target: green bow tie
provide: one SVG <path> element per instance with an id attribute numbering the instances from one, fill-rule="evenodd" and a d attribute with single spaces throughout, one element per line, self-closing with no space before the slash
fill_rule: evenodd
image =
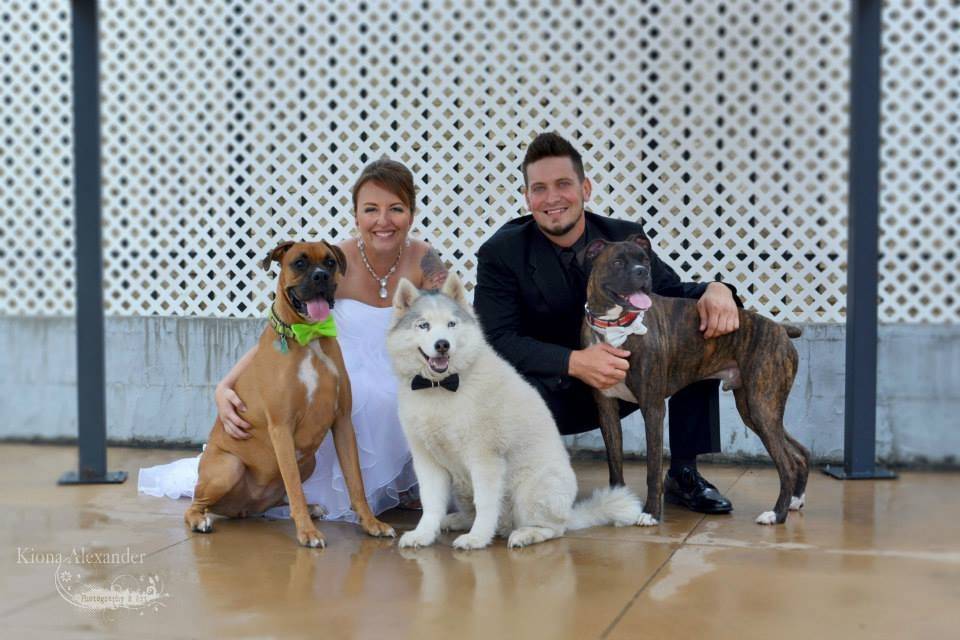
<path id="1" fill-rule="evenodd" d="M 337 337 L 337 330 L 332 312 L 324 321 L 311 324 L 302 323 L 294 324 L 290 326 L 293 336 L 300 345 L 305 345 L 312 340 L 322 337 Z"/>
<path id="2" fill-rule="evenodd" d="M 300 345 L 305 346 L 312 340 L 323 337 L 337 337 L 337 329 L 332 313 L 323 321 L 311 324 L 303 323 L 288 325 L 279 319 L 272 306 L 268 316 L 271 325 L 279 336 L 275 347 L 283 353 L 287 353 L 287 338 L 294 338 Z"/>

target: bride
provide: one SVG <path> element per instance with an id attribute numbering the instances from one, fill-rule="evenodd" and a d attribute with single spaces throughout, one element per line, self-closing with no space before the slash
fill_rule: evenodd
<path id="1" fill-rule="evenodd" d="M 405 277 L 424 289 L 440 289 L 447 271 L 437 253 L 424 242 L 408 238 L 415 209 L 415 187 L 412 173 L 404 164 L 384 158 L 366 166 L 351 189 L 358 237 L 340 243 L 349 265 L 338 287 L 333 313 L 338 330 L 338 339 L 350 378 L 353 397 L 353 418 L 366 497 L 375 515 L 398 505 L 405 496 L 409 499 L 416 484 L 410 453 L 397 416 L 396 384 L 384 345 L 391 312 L 391 302 L 399 277 Z M 355 521 L 331 437 L 326 437 L 318 450 L 315 473 L 302 484 L 308 503 L 322 505 L 327 513 L 324 519 Z M 138 491 L 149 495 L 176 498 L 193 496 L 199 456 L 139 470 Z M 243 356 L 218 385 L 215 396 L 218 414 L 228 435 L 241 439 L 249 438 L 249 424 L 241 417 L 246 408 L 233 388 L 241 372 L 248 366 L 256 350 L 256 346 Z M 276 507 L 265 514 L 272 517 L 287 517 L 288 507 Z"/>

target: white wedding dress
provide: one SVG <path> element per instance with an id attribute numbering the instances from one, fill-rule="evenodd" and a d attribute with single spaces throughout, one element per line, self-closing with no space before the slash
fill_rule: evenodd
<path id="1" fill-rule="evenodd" d="M 338 331 L 338 339 L 351 383 L 353 403 L 352 416 L 358 447 L 360 464 L 367 500 L 374 513 L 378 514 L 399 504 L 399 494 L 413 489 L 416 483 L 410 452 L 398 418 L 396 383 L 385 347 L 386 332 L 392 315 L 392 307 L 378 308 L 350 298 L 336 301 L 333 311 Z M 324 519 L 356 522 L 334 447 L 332 433 L 328 433 L 317 452 L 317 464 L 313 475 L 302 484 L 308 503 L 322 505 L 327 513 Z M 173 498 L 192 497 L 197 478 L 199 456 L 139 470 L 138 490 L 147 495 Z M 264 516 L 275 518 L 289 517 L 289 506 L 271 508 Z"/>

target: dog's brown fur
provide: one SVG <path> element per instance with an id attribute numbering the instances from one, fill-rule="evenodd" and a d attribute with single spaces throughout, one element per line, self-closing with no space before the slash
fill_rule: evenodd
<path id="1" fill-rule="evenodd" d="M 783 423 L 785 405 L 797 370 L 798 355 L 789 338 L 800 336 L 800 328 L 779 324 L 750 311 L 739 309 L 740 328 L 735 332 L 705 340 L 699 329 L 700 319 L 695 300 L 650 296 L 653 305 L 645 312 L 643 321 L 647 334 L 630 336 L 621 348 L 631 352 L 625 385 L 638 401 L 645 423 L 647 451 L 647 496 L 644 511 L 660 521 L 663 487 L 662 458 L 663 424 L 666 398 L 693 382 L 710 378 L 721 378 L 725 389 L 733 389 L 737 408 L 746 425 L 758 435 L 775 463 L 780 477 L 781 490 L 774 509 L 777 524 L 785 521 L 793 497 L 801 499 L 804 495 L 809 469 L 810 452 L 786 432 Z M 622 301 L 613 299 L 609 291 L 625 287 L 650 293 L 648 242 L 642 235 L 619 243 L 594 242 L 585 251 L 585 257 L 593 263 L 587 293 L 588 308 L 599 316 Z M 611 484 L 623 484 L 622 440 L 618 401 L 595 390 L 603 436 L 607 450 Z M 640 268 L 641 281 L 629 281 L 620 271 L 638 264 L 646 267 L 646 274 Z M 585 346 L 599 342 L 599 337 L 584 320 L 582 339 Z"/>
<path id="2" fill-rule="evenodd" d="M 192 504 L 183 517 L 193 531 L 210 532 L 212 527 L 208 512 L 231 517 L 245 517 L 281 504 L 287 496 L 300 544 L 311 547 L 324 547 L 324 537 L 311 520 L 321 512 L 306 502 L 301 483 L 314 472 L 315 454 L 327 432 L 332 429 L 335 445 L 352 505 L 365 532 L 375 536 L 394 535 L 393 529 L 376 518 L 366 502 L 351 415 L 351 387 L 338 343 L 335 338 L 320 338 L 303 347 L 290 337 L 287 341 L 288 350 L 285 354 L 275 346 L 279 336 L 268 323 L 261 336 L 255 356 L 236 382 L 235 390 L 248 406 L 243 418 L 251 424 L 249 440 L 234 439 L 228 435 L 217 417 L 199 464 L 199 477 Z M 310 284 L 305 281 L 319 268 L 327 272 L 332 281 L 328 299 L 333 305 L 333 292 L 347 265 L 341 250 L 325 242 L 303 243 L 286 242 L 274 249 L 263 263 L 266 269 L 274 261 L 282 264 L 273 308 L 280 319 L 288 325 L 305 321 L 295 309 L 288 296 L 289 289 Z M 316 385 L 311 399 L 298 373 L 305 358 L 316 374 Z M 306 261 L 308 268 L 294 268 L 296 261 Z M 334 371 L 325 362 L 333 363 Z"/>

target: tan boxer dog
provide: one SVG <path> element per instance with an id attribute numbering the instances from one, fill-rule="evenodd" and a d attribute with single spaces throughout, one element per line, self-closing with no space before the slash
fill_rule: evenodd
<path id="1" fill-rule="evenodd" d="M 801 335 L 800 328 L 780 324 L 747 310 L 739 309 L 740 328 L 736 332 L 705 340 L 699 329 L 700 319 L 695 300 L 657 296 L 651 293 L 650 242 L 639 233 L 622 242 L 593 241 L 581 252 L 580 263 L 591 265 L 582 335 L 584 347 L 603 341 L 630 352 L 626 381 L 603 391 L 595 390 L 612 485 L 623 484 L 621 427 L 618 399 L 639 404 L 645 424 L 647 451 L 647 498 L 644 508 L 645 524 L 657 524 L 661 519 L 663 484 L 662 461 L 663 422 L 666 398 L 694 382 L 714 377 L 723 380 L 724 390 L 733 389 L 738 410 L 745 424 L 759 436 L 779 472 L 780 493 L 773 510 L 764 512 L 755 520 L 760 524 L 784 523 L 788 511 L 803 507 L 810 457 L 809 451 L 786 432 L 783 423 L 784 410 L 797 368 L 798 354 L 790 340 Z"/>
<path id="2" fill-rule="evenodd" d="M 269 323 L 263 332 L 253 359 L 238 379 L 235 390 L 248 406 L 243 418 L 251 424 L 250 439 L 238 440 L 227 435 L 218 416 L 199 464 L 199 475 L 193 502 L 183 517 L 194 532 L 212 532 L 210 513 L 236 518 L 259 513 L 288 501 L 300 544 L 310 547 L 325 547 L 324 537 L 311 520 L 322 515 L 322 509 L 306 503 L 301 483 L 314 472 L 316 451 L 331 428 L 352 506 L 364 530 L 372 536 L 395 536 L 393 529 L 375 517 L 366 501 L 351 414 L 351 388 L 339 346 L 329 329 L 337 284 L 346 270 L 346 258 L 340 249 L 325 242 L 299 243 L 285 242 L 273 249 L 261 265 L 267 270 L 274 261 L 282 265 Z"/>

